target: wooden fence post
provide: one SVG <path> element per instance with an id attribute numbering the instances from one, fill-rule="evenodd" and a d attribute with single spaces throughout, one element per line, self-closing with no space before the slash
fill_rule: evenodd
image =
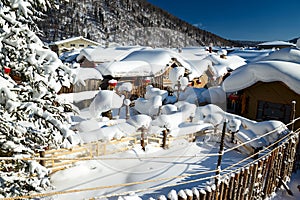
<path id="1" fill-rule="evenodd" d="M 258 163 L 257 161 L 254 165 L 253 169 L 252 167 L 251 178 L 249 188 L 249 197 L 251 200 L 255 186 L 255 182 L 257 175 Z"/>
<path id="2" fill-rule="evenodd" d="M 236 194 L 236 199 L 241 199 L 243 198 L 242 191 L 244 191 L 245 187 L 244 189 L 244 179 L 245 181 L 244 175 L 246 171 L 244 168 L 240 170 L 240 174 L 239 178 L 237 192 L 236 191 L 237 196 Z"/>
<path id="3" fill-rule="evenodd" d="M 204 189 L 200 189 L 200 198 L 198 199 L 202 200 L 206 200 L 206 197 L 207 193 Z"/>
<path id="4" fill-rule="evenodd" d="M 227 197 L 224 199 L 234 199 L 232 197 L 233 191 L 234 187 L 233 189 L 234 185 L 235 173 L 232 173 L 230 176 L 229 185 L 228 194 L 227 192 Z"/>
<path id="5" fill-rule="evenodd" d="M 198 189 L 194 187 L 193 189 L 192 187 L 193 196 L 193 200 L 200 200 L 200 193 Z"/>

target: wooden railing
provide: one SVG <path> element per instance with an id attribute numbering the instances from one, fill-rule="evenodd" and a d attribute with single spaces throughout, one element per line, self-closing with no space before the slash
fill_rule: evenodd
<path id="1" fill-rule="evenodd" d="M 136 137 L 130 137 L 122 138 L 119 140 L 114 139 L 108 142 L 98 141 L 93 142 L 74 147 L 71 149 L 59 149 L 47 150 L 42 154 L 36 155 L 47 159 L 40 161 L 44 166 L 51 170 L 52 173 L 69 167 L 79 160 L 87 159 L 100 156 L 109 155 L 117 153 L 126 151 L 131 149 L 135 146 L 140 144 L 140 133 L 133 134 Z M 166 146 L 169 147 L 171 146 L 173 141 L 181 139 L 184 139 L 190 142 L 194 141 L 197 135 L 202 133 L 195 133 L 177 137 L 167 137 L 167 142 Z M 163 137 L 160 135 L 156 136 L 147 136 L 145 139 L 145 144 L 153 144 L 158 146 L 156 147 L 161 147 L 163 143 Z M 64 159 L 66 158 L 73 158 L 71 159 Z"/>
<path id="2" fill-rule="evenodd" d="M 219 200 L 230 199 L 234 200 L 245 199 L 265 199 L 269 198 L 280 188 L 284 188 L 288 194 L 292 194 L 287 185 L 290 179 L 294 166 L 295 157 L 299 140 L 299 136 L 300 130 L 292 133 L 285 139 L 272 144 L 266 149 L 256 153 L 257 154 L 264 154 L 261 157 L 240 168 L 231 170 L 225 169 L 220 177 L 214 177 L 219 179 L 217 186 L 216 184 L 207 185 L 205 189 L 197 189 L 195 188 L 178 191 L 178 194 L 175 190 L 171 190 L 172 196 L 177 195 L 179 199 L 190 200 L 188 199 L 203 200 Z M 256 156 L 254 155 L 250 157 Z"/>

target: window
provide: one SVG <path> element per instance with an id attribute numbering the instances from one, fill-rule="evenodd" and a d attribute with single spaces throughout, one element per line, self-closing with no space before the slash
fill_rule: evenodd
<path id="1" fill-rule="evenodd" d="M 79 44 L 79 47 L 84 47 L 84 44 Z"/>
<path id="2" fill-rule="evenodd" d="M 75 47 L 75 44 L 70 44 L 71 47 Z"/>
<path id="3" fill-rule="evenodd" d="M 293 106 L 286 104 L 274 103 L 263 101 L 258 101 L 258 106 L 256 119 L 257 121 L 274 120 L 278 120 L 283 122 L 284 123 L 288 123 L 290 122 L 291 110 L 292 110 L 291 107 Z"/>

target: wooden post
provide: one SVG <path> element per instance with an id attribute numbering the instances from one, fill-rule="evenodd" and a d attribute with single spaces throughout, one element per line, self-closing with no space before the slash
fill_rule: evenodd
<path id="1" fill-rule="evenodd" d="M 219 196 L 219 200 L 222 200 L 227 198 L 229 187 L 229 179 L 227 176 L 226 179 L 222 181 L 224 183 L 223 187 L 223 191 L 221 195 Z"/>
<path id="2" fill-rule="evenodd" d="M 236 199 L 241 199 L 243 198 L 242 191 L 244 191 L 245 187 L 244 189 L 244 179 L 245 181 L 244 176 L 245 178 L 244 173 L 245 175 L 246 171 L 243 167 L 243 169 L 241 169 L 238 182 L 237 187 L 238 185 L 236 193 Z"/>
<path id="3" fill-rule="evenodd" d="M 181 76 L 180 76 L 177 82 L 177 98 L 176 102 L 180 101 L 179 100 L 180 90 L 181 85 L 180 84 L 180 80 Z"/>
<path id="4" fill-rule="evenodd" d="M 222 157 L 224 153 L 224 141 L 226 129 L 226 123 L 228 122 L 224 121 L 223 126 L 221 139 L 220 144 L 219 155 L 217 163 L 216 176 L 217 176 L 215 180 L 215 185 L 218 186 L 220 171 L 221 173 L 221 165 Z M 218 194 L 218 191 L 217 192 Z"/>
<path id="5" fill-rule="evenodd" d="M 254 165 L 254 166 L 251 176 L 251 180 L 249 190 L 249 197 L 250 199 L 254 196 L 252 196 L 255 186 L 255 182 L 257 175 L 258 163 L 257 161 Z"/>
<path id="6" fill-rule="evenodd" d="M 192 190 L 188 189 L 185 189 L 184 191 L 187 197 L 187 200 L 193 200 L 193 194 Z"/>
<path id="7" fill-rule="evenodd" d="M 215 190 L 219 192 L 216 192 L 216 194 L 215 199 L 218 200 L 222 200 L 222 197 L 221 197 L 223 193 L 224 187 L 224 181 L 219 181 L 219 185 L 217 186 L 217 190 Z"/>
<path id="8" fill-rule="evenodd" d="M 227 197 L 224 199 L 233 199 L 232 196 L 233 191 L 234 187 L 233 189 L 234 183 L 235 175 L 233 172 L 230 176 L 229 184 L 229 188 L 227 193 Z"/>
<path id="9" fill-rule="evenodd" d="M 293 108 L 292 123 L 293 121 L 291 130 L 294 131 L 294 125 L 295 121 L 294 123 L 296 112 L 296 101 L 292 101 L 293 107 Z"/>
<path id="10" fill-rule="evenodd" d="M 193 189 L 192 187 L 193 196 L 193 200 L 200 200 L 200 193 L 198 189 L 194 187 Z"/>
<path id="11" fill-rule="evenodd" d="M 168 129 L 164 129 L 163 132 L 163 139 L 162 148 L 166 149 L 167 148 L 167 144 L 165 143 L 167 143 L 167 139 Z"/>
<path id="12" fill-rule="evenodd" d="M 207 193 L 204 189 L 200 189 L 200 200 L 206 200 Z"/>
<path id="13" fill-rule="evenodd" d="M 212 189 L 210 186 L 207 186 L 206 192 L 207 190 L 206 199 L 207 200 L 211 200 L 213 197 L 212 192 L 213 194 Z"/>
<path id="14" fill-rule="evenodd" d="M 40 151 L 39 153 L 41 158 L 45 158 L 45 151 Z M 42 166 L 46 166 L 46 160 L 40 160 L 40 163 Z"/>
<path id="15" fill-rule="evenodd" d="M 141 131 L 141 139 L 140 139 L 142 150 L 145 151 L 145 133 L 146 129 L 143 125 L 140 129 Z"/>
<path id="16" fill-rule="evenodd" d="M 247 194 L 246 193 L 248 192 L 246 192 L 248 188 L 248 182 L 250 174 L 249 171 L 249 167 L 248 167 L 244 169 L 243 180 L 243 189 L 241 191 L 241 197 L 245 198 Z"/>

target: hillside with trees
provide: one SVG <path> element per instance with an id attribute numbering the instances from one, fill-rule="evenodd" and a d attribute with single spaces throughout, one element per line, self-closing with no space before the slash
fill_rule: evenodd
<path id="1" fill-rule="evenodd" d="M 201 45 L 206 45 L 231 46 L 237 43 L 222 38 L 209 32 L 198 28 L 149 3 L 145 0 L 74 0 L 70 1 L 65 1 L 60 5 L 59 9 L 54 9 L 48 10 L 45 19 L 38 24 L 42 32 L 41 39 L 47 42 L 55 41 L 76 36 L 82 36 L 98 42 L 104 45 L 115 43 L 123 45 L 143 45 L 155 47 L 177 47 Z"/>

